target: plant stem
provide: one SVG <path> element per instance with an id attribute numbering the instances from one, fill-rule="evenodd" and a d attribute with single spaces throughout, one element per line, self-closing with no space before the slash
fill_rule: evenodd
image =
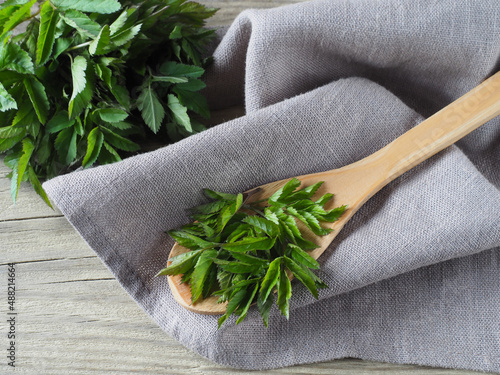
<path id="1" fill-rule="evenodd" d="M 88 42 L 83 43 L 72 47 L 68 49 L 67 50 L 67 51 L 71 51 L 77 49 L 85 47 L 90 45 L 92 41 L 88 41 Z"/>

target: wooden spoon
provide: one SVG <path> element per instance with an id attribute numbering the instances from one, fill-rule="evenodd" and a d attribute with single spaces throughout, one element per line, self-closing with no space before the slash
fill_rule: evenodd
<path id="1" fill-rule="evenodd" d="M 500 114 L 500 71 L 463 96 L 368 157 L 341 168 L 323 172 L 297 176 L 304 187 L 320 181 L 324 182 L 317 194 L 321 195 L 327 192 L 335 194 L 335 206 L 347 204 L 348 208 L 339 220 L 329 225 L 334 229 L 328 236 L 316 237 L 315 241 L 320 247 L 310 252 L 310 255 L 316 259 L 324 252 L 343 227 L 368 199 L 397 177 L 460 139 L 488 121 Z M 204 314 L 224 314 L 226 309 L 226 304 L 216 304 L 218 297 L 210 297 L 192 304 L 190 285 L 180 283 L 181 275 L 167 277 L 174 297 L 182 306 L 191 311 Z M 259 186 L 260 190 L 252 195 L 251 199 L 259 200 L 270 196 L 290 179 L 286 179 Z M 185 252 L 189 250 L 176 243 L 171 250 L 169 258 Z"/>

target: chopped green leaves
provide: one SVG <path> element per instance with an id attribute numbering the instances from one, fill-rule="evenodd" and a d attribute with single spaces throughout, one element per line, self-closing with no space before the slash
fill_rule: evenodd
<path id="1" fill-rule="evenodd" d="M 172 275 L 183 274 L 182 281 L 191 285 L 193 303 L 210 295 L 219 296 L 219 303 L 228 302 L 226 312 L 219 320 L 219 328 L 232 313 L 240 317 L 236 320 L 236 325 L 244 320 L 252 304 L 256 302 L 264 324 L 268 327 L 270 312 L 276 296 L 276 303 L 281 314 L 289 318 L 289 303 L 292 293 L 291 275 L 307 288 L 314 297 L 318 299 L 318 289 L 326 287 L 325 283 L 310 270 L 319 268 L 319 263 L 306 251 L 316 248 L 316 244 L 304 238 L 297 224 L 297 220 L 303 222 L 314 234 L 321 236 L 331 232 L 331 228 L 325 228 L 319 223 L 337 220 L 345 210 L 345 206 L 328 211 L 323 208 L 327 200 L 331 199 L 331 195 L 326 195 L 315 202 L 311 199 L 321 186 L 321 182 L 298 190 L 301 181 L 292 179 L 266 201 L 245 203 L 243 194 L 231 194 L 205 189 L 205 195 L 215 200 L 191 209 L 191 217 L 198 221 L 168 232 L 179 244 L 192 250 L 171 259 L 172 263 L 157 275 Z"/>

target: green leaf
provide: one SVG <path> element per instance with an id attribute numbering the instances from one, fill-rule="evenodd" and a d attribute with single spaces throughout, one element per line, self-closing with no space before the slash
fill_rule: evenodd
<path id="1" fill-rule="evenodd" d="M 205 188 L 206 189 L 203 189 L 204 194 L 209 198 L 213 199 L 231 201 L 235 201 L 237 197 L 237 194 L 233 194 L 220 192 Z"/>
<path id="2" fill-rule="evenodd" d="M 73 38 L 57 38 L 55 42 L 55 45 L 53 53 L 53 58 L 55 59 L 69 48 L 73 42 Z"/>
<path id="3" fill-rule="evenodd" d="M 242 240 L 230 243 L 226 243 L 222 244 L 222 248 L 232 252 L 245 252 L 257 250 L 268 250 L 272 248 L 274 244 L 275 240 L 267 237 L 247 237 Z"/>
<path id="4" fill-rule="evenodd" d="M 190 119 L 187 113 L 187 108 L 180 103 L 178 98 L 172 94 L 168 94 L 168 106 L 172 113 L 174 118 L 179 125 L 183 126 L 186 131 L 192 132 L 192 128 Z"/>
<path id="5" fill-rule="evenodd" d="M 278 236 L 279 232 L 279 226 L 272 222 L 272 221 L 256 216 L 248 216 L 242 221 L 249 224 L 261 230 L 265 233 L 270 237 L 274 237 Z"/>
<path id="6" fill-rule="evenodd" d="M 110 123 L 114 123 L 123 121 L 128 117 L 128 113 L 125 111 L 121 109 L 115 108 L 100 108 L 102 109 L 97 109 L 94 113 L 98 114 L 101 119 L 106 122 Z"/>
<path id="7" fill-rule="evenodd" d="M 15 71 L 11 71 L 5 70 L 4 71 L 0 71 L 0 83 L 6 87 L 6 88 L 13 85 L 14 84 L 23 80 L 24 76 L 24 75 L 19 73 Z"/>
<path id="8" fill-rule="evenodd" d="M 55 39 L 55 32 L 57 23 L 59 19 L 59 12 L 53 8 L 49 1 L 47 1 L 41 6 L 40 17 L 40 25 L 36 55 L 36 61 L 37 65 L 44 65 L 48 60 L 52 51 Z"/>
<path id="9" fill-rule="evenodd" d="M 269 265 L 269 261 L 266 259 L 247 254 L 247 253 L 234 252 L 230 254 L 233 255 L 231 256 L 242 262 L 249 264 L 267 268 Z"/>
<path id="10" fill-rule="evenodd" d="M 177 255 L 177 256 L 170 258 L 171 264 L 156 274 L 156 276 L 169 275 L 175 275 L 182 274 L 186 272 L 191 268 L 192 268 L 197 261 L 198 257 L 201 253 L 201 249 L 196 251 L 191 251 Z"/>
<path id="11" fill-rule="evenodd" d="M 257 300 L 257 304 L 258 310 L 263 320 L 263 322 L 266 328 L 268 327 L 269 321 L 270 310 L 273 304 L 274 300 L 274 297 L 271 293 L 265 301 L 263 301 L 259 296 Z"/>
<path id="12" fill-rule="evenodd" d="M 330 222 L 333 222 L 339 219 L 342 214 L 344 213 L 348 206 L 344 205 L 343 206 L 335 208 L 331 210 L 327 211 L 327 212 L 322 218 L 322 220 Z"/>
<path id="13" fill-rule="evenodd" d="M 23 139 L 22 144 L 22 150 L 23 152 L 19 159 L 17 169 L 17 183 L 16 181 L 17 186 L 14 199 L 16 200 L 20 186 L 22 180 L 27 167 L 34 149 L 33 141 L 28 137 Z"/>
<path id="14" fill-rule="evenodd" d="M 152 76 L 152 81 L 154 82 L 158 82 L 177 83 L 183 83 L 188 82 L 188 79 L 184 77 L 180 77 L 164 76 Z"/>
<path id="15" fill-rule="evenodd" d="M 87 150 L 82 163 L 83 167 L 91 166 L 97 159 L 101 150 L 104 140 L 104 136 L 98 127 L 95 127 L 89 134 L 87 138 Z"/>
<path id="16" fill-rule="evenodd" d="M 262 301 L 266 301 L 269 295 L 276 284 L 278 280 L 282 258 L 280 257 L 273 260 L 269 265 L 269 267 L 262 281 L 260 288 L 259 296 Z"/>
<path id="17" fill-rule="evenodd" d="M 182 38 L 182 29 L 180 25 L 176 25 L 172 31 L 169 36 L 170 39 L 178 39 Z"/>
<path id="18" fill-rule="evenodd" d="M 245 295 L 246 302 L 242 309 L 241 310 L 240 317 L 237 319 L 236 324 L 238 324 L 242 322 L 246 316 L 250 306 L 253 301 L 256 294 L 259 286 L 257 282 L 256 284 L 253 289 L 252 289 L 248 291 L 246 297 Z"/>
<path id="19" fill-rule="evenodd" d="M 160 66 L 160 71 L 163 75 L 168 76 L 180 77 L 197 78 L 204 74 L 204 69 L 200 67 L 196 66 L 177 63 L 173 61 L 169 61 L 164 63 Z"/>
<path id="20" fill-rule="evenodd" d="M 21 47 L 13 43 L 9 43 L 4 46 L 0 42 L 0 69 L 6 69 L 13 70 L 19 73 L 24 74 L 34 74 L 34 67 L 31 58 L 27 52 L 21 49 Z"/>
<path id="21" fill-rule="evenodd" d="M 110 31 L 110 35 L 112 36 L 118 32 L 125 24 L 127 20 L 128 16 L 128 12 L 127 11 L 123 11 L 120 15 L 109 27 Z"/>
<path id="22" fill-rule="evenodd" d="M 101 131 L 104 133 L 104 137 L 106 141 L 115 147 L 122 150 L 131 152 L 136 151 L 141 147 L 134 142 L 123 137 L 104 127 L 101 127 Z"/>
<path id="23" fill-rule="evenodd" d="M 130 102 L 130 98 L 128 90 L 126 88 L 116 84 L 114 84 L 110 89 L 112 93 L 119 103 L 125 108 L 130 108 L 131 104 Z"/>
<path id="24" fill-rule="evenodd" d="M 93 38 L 99 35 L 101 28 L 100 24 L 96 22 L 91 19 L 85 14 L 77 10 L 73 9 L 69 9 L 61 14 L 61 18 L 70 26 L 74 28 L 83 34 L 89 37 Z"/>
<path id="25" fill-rule="evenodd" d="M 293 259 L 300 264 L 314 269 L 319 269 L 319 263 L 305 251 L 299 247 L 293 244 L 288 243 L 290 244 L 287 244 L 287 254 Z"/>
<path id="26" fill-rule="evenodd" d="M 17 109 L 18 108 L 17 104 L 15 100 L 9 93 L 1 83 L 0 84 L 0 111 L 3 112 L 13 109 Z"/>
<path id="27" fill-rule="evenodd" d="M 258 272 L 262 266 L 260 265 L 251 264 L 240 262 L 235 261 L 231 261 L 220 259 L 214 258 L 213 261 L 221 268 L 226 271 L 233 273 L 247 274 L 248 273 L 254 274 Z"/>
<path id="28" fill-rule="evenodd" d="M 217 250 L 209 249 L 202 252 L 196 263 L 193 273 L 191 277 L 191 293 L 192 291 L 191 301 L 194 303 L 201 297 L 205 281 L 213 264 L 213 258 L 217 256 Z"/>
<path id="29" fill-rule="evenodd" d="M 79 93 L 83 92 L 87 83 L 86 77 L 87 63 L 87 59 L 80 55 L 76 56 L 72 62 L 71 67 L 72 80 L 73 88 L 72 95 L 70 99 L 70 104 L 74 100 Z"/>
<path id="30" fill-rule="evenodd" d="M 190 91 L 186 91 L 182 90 L 175 86 L 174 91 L 178 96 L 181 103 L 187 108 L 207 119 L 210 117 L 210 114 L 207 101 L 205 97 L 199 93 Z"/>
<path id="31" fill-rule="evenodd" d="M 185 83 L 180 83 L 175 86 L 177 90 L 188 91 L 198 91 L 206 87 L 206 84 L 202 81 L 198 79 L 189 79 L 189 81 Z M 180 77 L 179 77 L 178 79 L 184 79 Z"/>
<path id="32" fill-rule="evenodd" d="M 325 194 L 317 200 L 316 199 L 315 203 L 323 207 L 334 195 L 330 193 L 327 193 Z"/>
<path id="33" fill-rule="evenodd" d="M 12 126 L 16 128 L 28 128 L 36 123 L 39 124 L 39 119 L 38 121 L 37 115 L 30 100 L 28 100 L 23 96 L 20 102 L 21 103 L 17 112 L 12 122 Z"/>
<path id="34" fill-rule="evenodd" d="M 112 158 L 112 162 L 122 161 L 120 160 L 122 160 L 120 156 L 113 147 L 106 142 L 104 142 L 104 146 L 106 151 L 109 153 L 111 158 Z"/>
<path id="35" fill-rule="evenodd" d="M 155 92 L 150 85 L 143 88 L 140 95 L 137 99 L 137 106 L 141 113 L 143 119 L 150 129 L 156 134 L 158 131 L 165 115 L 165 111 L 162 105 L 157 96 L 156 92 Z"/>
<path id="36" fill-rule="evenodd" d="M 35 191 L 45 202 L 49 207 L 53 209 L 53 207 L 50 202 L 48 197 L 39 180 L 34 170 L 31 165 L 28 165 L 28 168 L 29 180 Z"/>
<path id="37" fill-rule="evenodd" d="M 74 119 L 69 119 L 69 115 L 67 111 L 63 110 L 59 110 L 47 123 L 45 128 L 48 133 L 55 133 L 72 126 L 76 123 Z"/>
<path id="38" fill-rule="evenodd" d="M 19 127 L 7 126 L 5 127 L 0 127 L 0 139 L 12 138 L 18 136 L 23 133 L 23 130 L 25 133 L 25 129 Z"/>
<path id="39" fill-rule="evenodd" d="M 181 230 L 171 230 L 167 232 L 178 244 L 184 247 L 194 250 L 201 249 L 210 248 L 216 246 L 213 243 L 206 241 L 201 238 L 185 232 Z"/>
<path id="40" fill-rule="evenodd" d="M 229 301 L 227 306 L 226 309 L 226 313 L 222 316 L 219 318 L 218 325 L 219 328 L 227 319 L 239 306 L 244 299 L 247 293 L 246 289 L 241 289 L 235 293 Z"/>
<path id="41" fill-rule="evenodd" d="M 284 256 L 284 261 L 287 268 L 292 272 L 295 277 L 305 285 L 316 299 L 318 298 L 318 293 L 316 285 L 313 279 L 294 261 L 286 256 Z"/>
<path id="42" fill-rule="evenodd" d="M 31 13 L 30 10 L 33 5 L 37 0 L 33 0 L 23 5 L 19 8 L 13 13 L 11 15 L 8 20 L 4 25 L 2 34 L 3 34 L 11 30 L 26 19 L 30 17 Z"/>
<path id="43" fill-rule="evenodd" d="M 51 0 L 51 3 L 56 7 L 62 10 L 68 10 L 72 9 L 77 10 L 84 12 L 94 12 L 102 14 L 108 14 L 116 12 L 121 8 L 120 3 L 116 0 Z"/>
<path id="44" fill-rule="evenodd" d="M 118 33 L 113 35 L 110 39 L 110 41 L 114 46 L 119 47 L 125 44 L 134 38 L 139 32 L 143 24 L 139 24 L 124 30 Z"/>
<path id="45" fill-rule="evenodd" d="M 77 134 L 73 128 L 67 128 L 59 132 L 54 144 L 59 156 L 61 162 L 66 165 L 70 165 L 74 160 L 76 156 L 77 151 L 77 147 L 76 140 Z"/>
<path id="46" fill-rule="evenodd" d="M 291 283 L 284 269 L 285 268 L 281 268 L 279 275 L 278 282 L 278 298 L 277 303 L 282 315 L 289 319 L 289 300 L 291 297 Z"/>
<path id="47" fill-rule="evenodd" d="M 106 53 L 108 45 L 109 45 L 110 41 L 110 30 L 108 25 L 104 25 L 99 34 L 90 44 L 89 47 L 89 53 L 92 55 L 98 55 Z"/>
<path id="48" fill-rule="evenodd" d="M 301 182 L 296 178 L 292 178 L 281 188 L 274 193 L 268 200 L 268 202 L 272 205 L 273 203 L 277 203 L 286 198 L 297 188 L 300 186 Z"/>
<path id="49" fill-rule="evenodd" d="M 46 93 L 43 84 L 39 82 L 35 77 L 29 76 L 23 80 L 23 82 L 34 109 L 37 115 L 39 120 L 42 124 L 46 123 L 49 110 L 49 101 Z"/>
<path id="50" fill-rule="evenodd" d="M 15 146 L 25 137 L 26 133 L 26 129 L 22 129 L 23 131 L 19 135 L 5 139 L 0 139 L 0 153 L 2 153 L 14 147 Z"/>

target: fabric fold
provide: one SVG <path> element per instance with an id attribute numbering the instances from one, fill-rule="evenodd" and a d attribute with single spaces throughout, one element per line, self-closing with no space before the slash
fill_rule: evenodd
<path id="1" fill-rule="evenodd" d="M 373 153 L 482 80 L 495 69 L 499 57 L 500 28 L 494 21 L 500 13 L 494 0 L 471 4 L 463 2 L 345 0 L 341 1 L 316 1 L 268 10 L 245 11 L 228 30 L 215 51 L 206 92 L 215 108 L 234 105 L 244 100 L 247 114 L 171 145 L 112 164 L 60 176 L 43 184 L 49 196 L 132 297 L 166 332 L 191 349 L 219 363 L 241 368 L 262 369 L 348 357 L 500 372 L 499 282 L 500 218 L 500 123 L 496 118 L 451 147 L 392 182 L 368 202 L 345 227 L 322 257 L 320 275 L 328 284 L 317 301 L 299 284 L 295 282 L 289 322 L 273 309 L 267 330 L 254 308 L 244 322 L 235 327 L 233 318 L 217 331 L 217 317 L 199 315 L 183 309 L 173 300 L 165 278 L 153 277 L 164 266 L 173 242 L 164 232 L 187 222 L 186 209 L 204 202 L 202 187 L 236 193 L 274 180 L 341 167 Z"/>

